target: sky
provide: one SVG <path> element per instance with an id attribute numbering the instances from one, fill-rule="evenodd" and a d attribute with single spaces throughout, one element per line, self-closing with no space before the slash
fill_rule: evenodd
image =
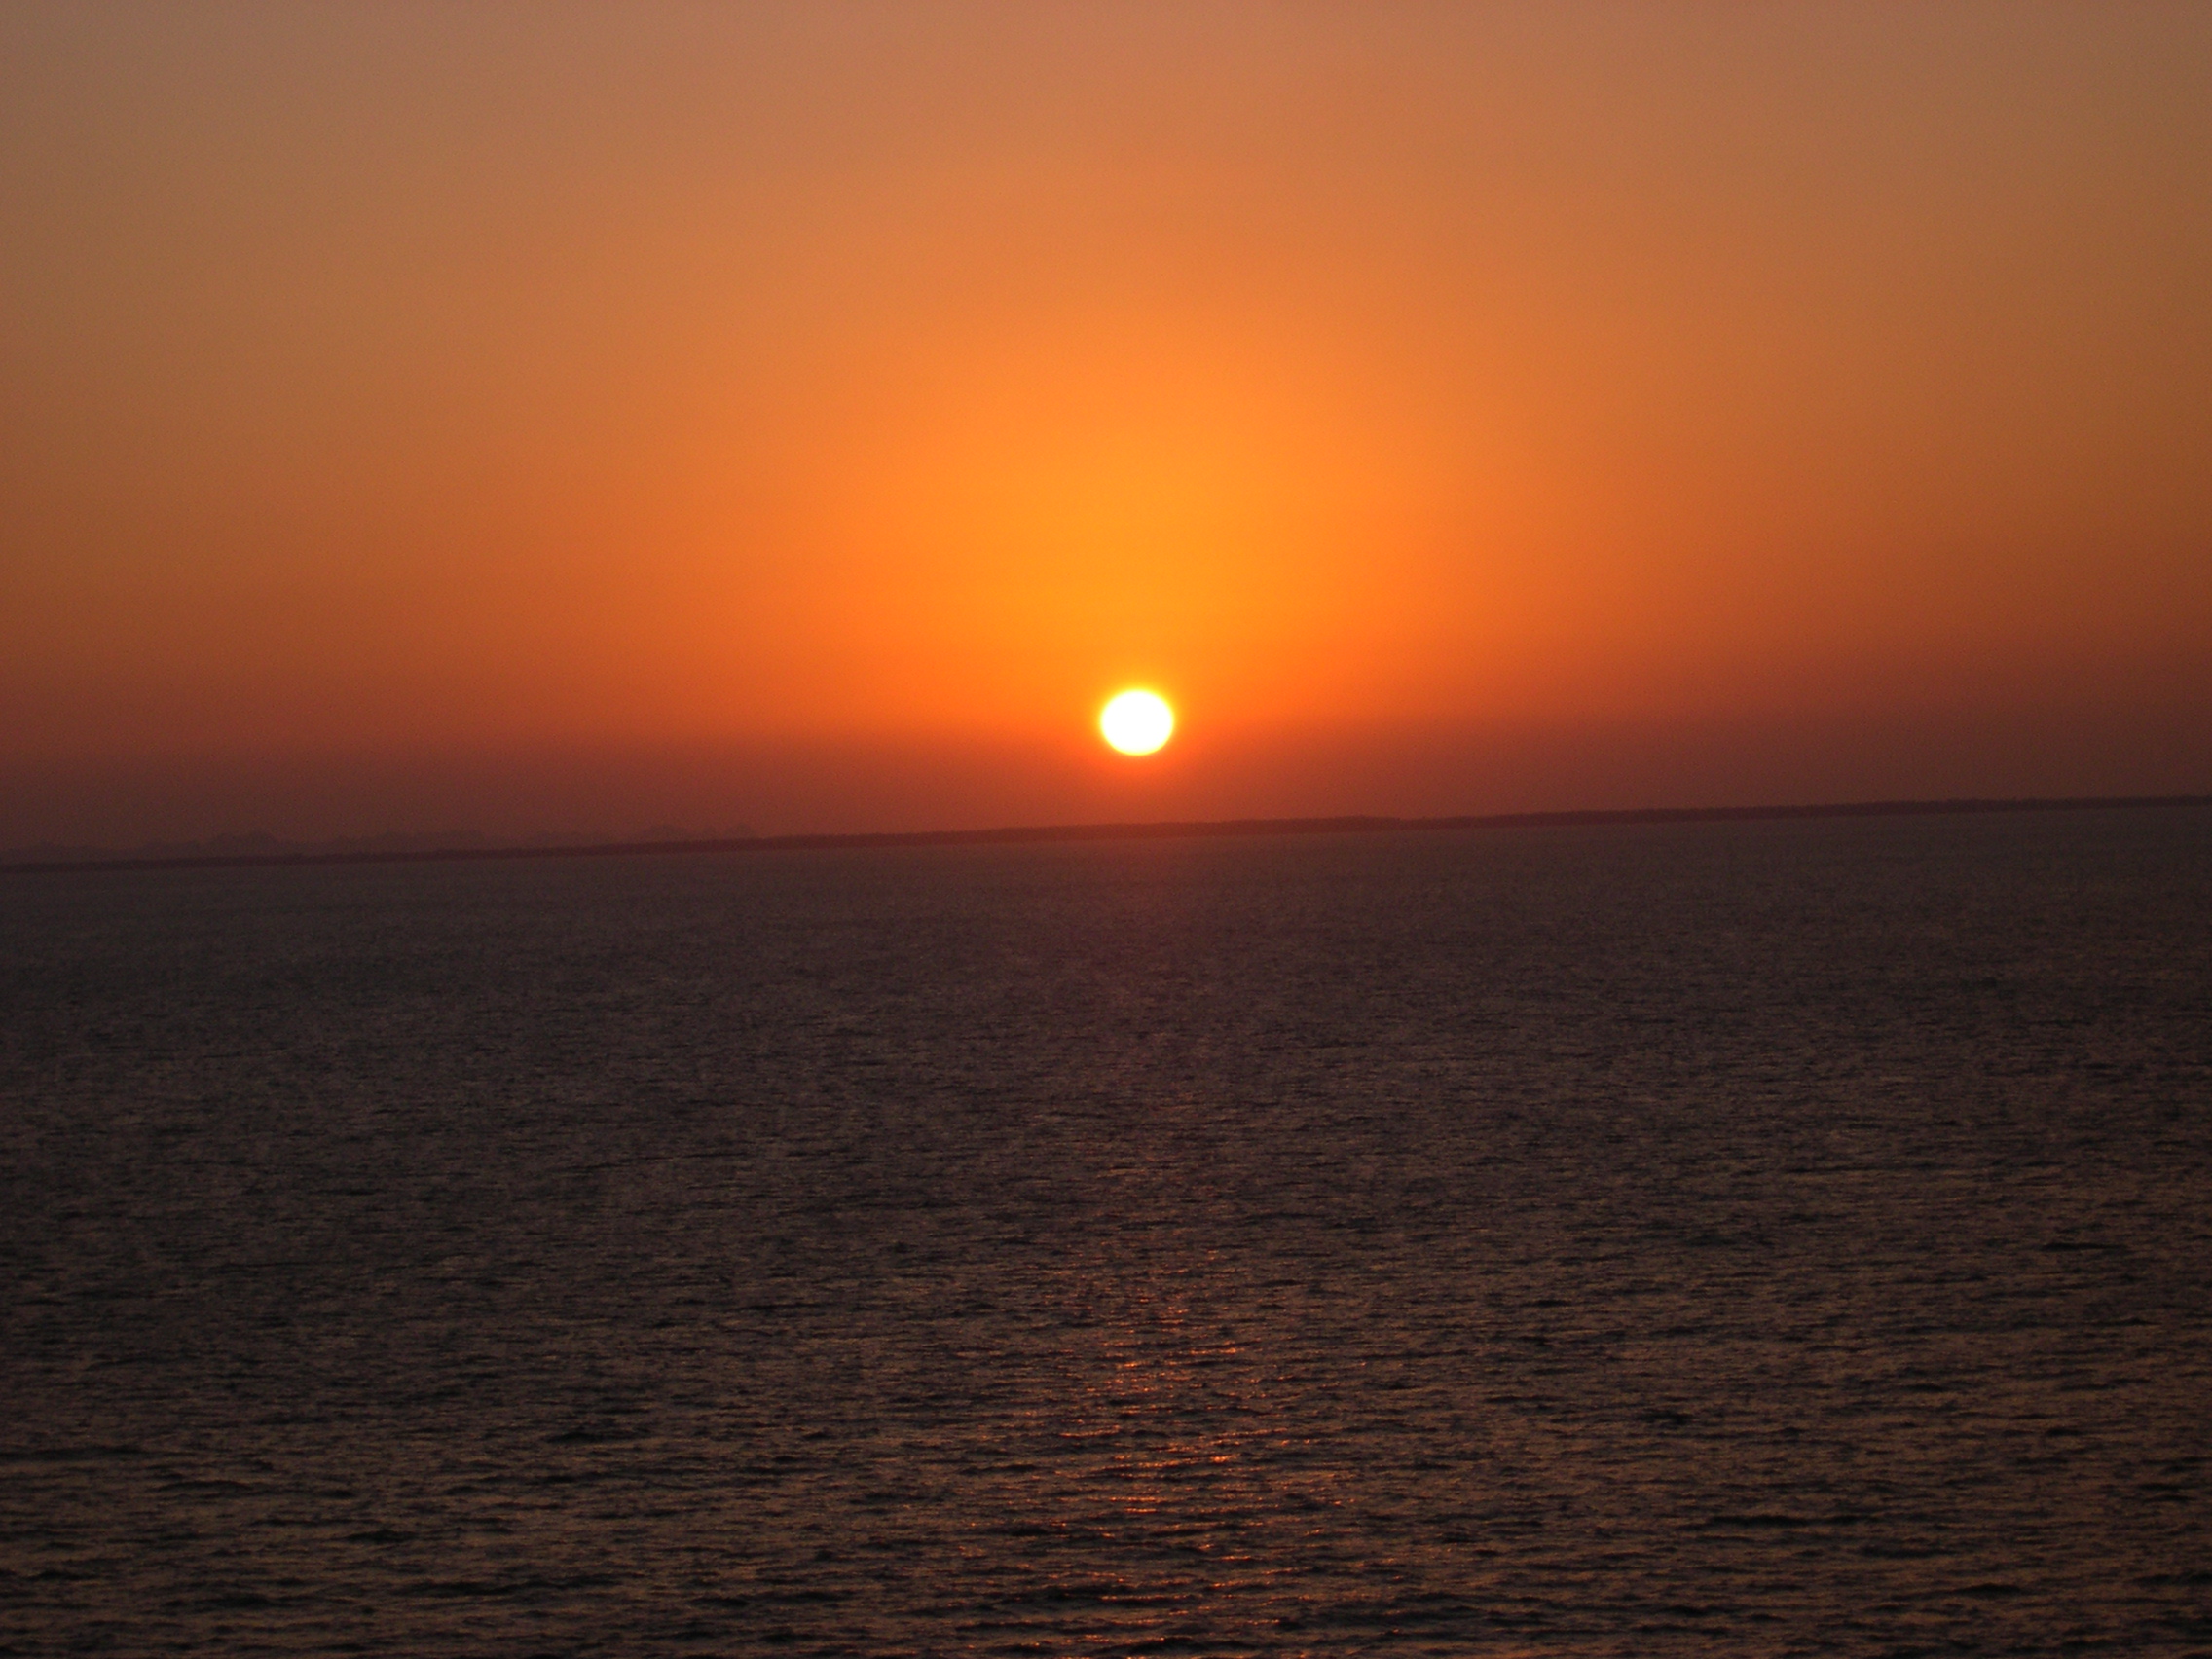
<path id="1" fill-rule="evenodd" d="M 2212 792 L 2212 8 L 2198 5 L 962 4 L 112 5 L 17 0 L 0 12 L 0 844 L 398 830 L 890 830 L 1060 822 Z M 1104 750 L 1096 710 L 1129 684 L 1175 703 L 1177 740 L 1143 761 Z"/>

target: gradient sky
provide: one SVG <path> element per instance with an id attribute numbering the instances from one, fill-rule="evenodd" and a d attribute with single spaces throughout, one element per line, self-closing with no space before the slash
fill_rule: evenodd
<path id="1" fill-rule="evenodd" d="M 48 5 L 13 0 L 0 39 L 0 841 L 440 829 L 908 828 L 1069 820 L 2212 790 L 2212 8 L 2199 5 Z M 1108 756 L 1089 721 L 1127 683 L 1169 694 L 1183 731 L 1150 762 Z"/>

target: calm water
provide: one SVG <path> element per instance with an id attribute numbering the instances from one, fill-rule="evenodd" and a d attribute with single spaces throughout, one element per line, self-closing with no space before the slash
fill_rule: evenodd
<path id="1" fill-rule="evenodd" d="M 2212 1647 L 2212 811 L 2189 811 L 10 878 L 0 884 L 0 1651 L 58 1652 L 1561 1653 L 2195 1652 Z"/>

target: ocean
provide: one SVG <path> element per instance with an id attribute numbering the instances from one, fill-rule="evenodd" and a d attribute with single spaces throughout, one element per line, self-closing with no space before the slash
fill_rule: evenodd
<path id="1" fill-rule="evenodd" d="M 1625 1654 L 2206 1653 L 2212 1641 L 2212 808 L 26 875 L 0 877 L 0 1640 L 4 1653 Z"/>

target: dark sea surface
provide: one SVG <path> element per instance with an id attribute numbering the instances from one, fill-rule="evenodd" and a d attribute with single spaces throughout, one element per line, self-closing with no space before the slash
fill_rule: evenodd
<path id="1" fill-rule="evenodd" d="M 0 1651 L 154 1653 L 2207 1653 L 2212 1619 L 2212 811 L 2200 809 L 0 877 Z"/>

